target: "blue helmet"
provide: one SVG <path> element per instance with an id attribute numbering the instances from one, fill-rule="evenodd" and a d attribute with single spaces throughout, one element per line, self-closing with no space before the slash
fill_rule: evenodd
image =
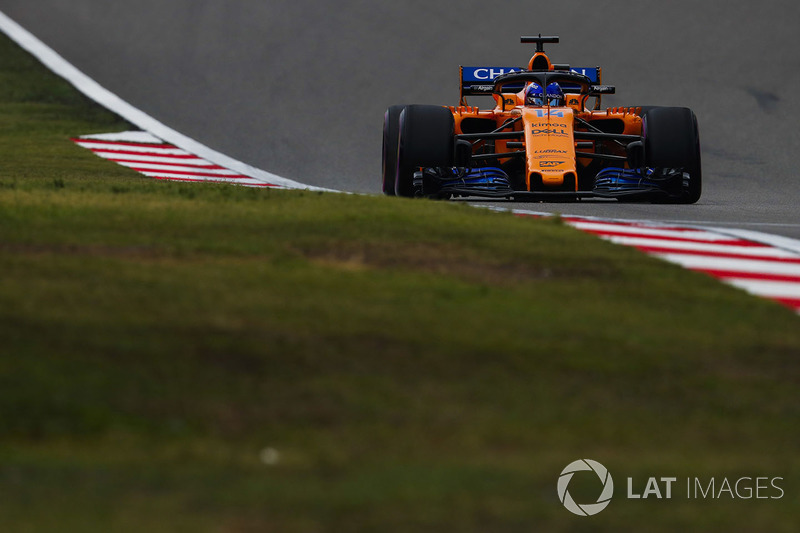
<path id="1" fill-rule="evenodd" d="M 530 106 L 538 107 L 542 107 L 545 101 L 545 97 L 543 89 L 541 85 L 533 81 L 526 90 L 525 95 L 525 105 Z"/>
<path id="2" fill-rule="evenodd" d="M 558 107 L 565 105 L 565 98 L 564 93 L 562 89 L 558 83 L 553 82 L 548 85 L 546 90 L 547 96 L 548 105 Z"/>
<path id="3" fill-rule="evenodd" d="M 554 82 L 548 85 L 545 92 L 540 84 L 533 81 L 526 90 L 525 95 L 525 105 L 539 107 L 546 105 L 559 107 L 565 105 L 565 98 L 564 93 L 559 84 Z"/>

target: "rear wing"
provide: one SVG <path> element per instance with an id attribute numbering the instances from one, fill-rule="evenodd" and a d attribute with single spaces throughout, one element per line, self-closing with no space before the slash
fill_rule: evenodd
<path id="1" fill-rule="evenodd" d="M 465 105 L 465 97 L 470 96 L 491 95 L 494 89 L 494 80 L 501 75 L 527 70 L 521 67 L 505 67 L 461 66 L 460 71 L 460 105 Z M 575 72 L 588 77 L 592 84 L 601 84 L 602 71 L 601 67 L 570 67 L 566 65 L 554 65 L 555 69 Z M 524 84 L 510 84 L 503 87 L 503 92 L 517 92 L 523 89 Z M 579 85 L 571 86 L 567 84 L 561 87 L 566 92 L 575 92 L 580 90 Z"/>

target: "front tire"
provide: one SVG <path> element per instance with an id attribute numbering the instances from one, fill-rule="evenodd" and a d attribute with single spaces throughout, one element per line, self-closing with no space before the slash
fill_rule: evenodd
<path id="1" fill-rule="evenodd" d="M 428 105 L 412 105 L 404 108 L 399 117 L 399 133 L 397 153 L 397 166 L 395 186 L 395 195 L 409 197 L 421 195 L 423 191 L 417 191 L 414 182 L 414 173 L 421 167 L 442 167 L 453 166 L 454 152 L 454 137 L 455 127 L 453 115 L 448 108 Z"/>
<path id="2" fill-rule="evenodd" d="M 659 169 L 664 168 L 682 168 L 689 176 L 675 202 L 690 204 L 698 201 L 702 191 L 702 170 L 698 127 L 696 117 L 691 109 L 676 107 L 653 107 L 643 113 L 643 134 L 645 141 L 645 163 L 647 167 Z"/>

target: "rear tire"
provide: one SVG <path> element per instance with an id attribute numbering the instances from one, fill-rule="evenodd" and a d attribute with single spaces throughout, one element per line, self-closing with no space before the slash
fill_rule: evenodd
<path id="1" fill-rule="evenodd" d="M 399 132 L 399 119 L 401 112 L 407 107 L 403 105 L 396 105 L 388 108 L 384 115 L 383 136 L 382 179 L 382 190 L 384 194 L 391 196 L 395 196 L 395 188 L 397 168 L 397 152 Z"/>
<path id="2" fill-rule="evenodd" d="M 399 133 L 397 153 L 397 167 L 395 185 L 395 195 L 409 197 L 421 195 L 414 183 L 414 173 L 421 167 L 444 167 L 453 166 L 454 152 L 454 136 L 455 128 L 453 115 L 448 108 L 428 105 L 412 105 L 404 108 L 399 117 Z"/>
<path id="3" fill-rule="evenodd" d="M 702 193 L 702 171 L 698 128 L 695 114 L 689 108 L 671 107 L 653 107 L 643 113 L 643 134 L 645 141 L 645 165 L 651 168 L 681 168 L 689 174 L 689 178 L 675 202 L 688 204 L 697 202 Z"/>

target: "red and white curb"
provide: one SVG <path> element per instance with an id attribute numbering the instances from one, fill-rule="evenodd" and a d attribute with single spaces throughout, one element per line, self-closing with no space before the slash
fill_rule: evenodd
<path id="1" fill-rule="evenodd" d="M 130 168 L 146 176 L 157 179 L 176 181 L 234 183 L 247 186 L 268 187 L 282 187 L 282 185 L 254 178 L 216 164 L 162 140 L 146 132 L 133 131 L 111 134 L 88 135 L 71 139 L 77 144 L 90 150 L 98 156 L 115 162 L 120 165 Z"/>
<path id="2" fill-rule="evenodd" d="M 145 132 L 149 132 L 160 140 L 225 169 L 232 171 L 237 175 L 245 176 L 263 184 L 287 188 L 323 191 L 327 189 L 307 185 L 254 167 L 215 150 L 167 126 L 100 85 L 94 80 L 79 70 L 36 37 L 0 11 L 0 32 L 4 33 L 21 47 L 30 53 L 49 69 L 72 84 L 75 88 L 100 105 L 110 110 Z M 232 175 L 227 177 L 223 174 L 222 181 L 236 178 Z"/>
<path id="3" fill-rule="evenodd" d="M 748 231 L 749 239 L 736 235 L 737 230 L 685 227 L 647 222 L 614 221 L 577 217 L 562 217 L 566 224 L 618 244 L 635 247 L 641 251 L 691 270 L 705 273 L 752 294 L 776 301 L 800 313 L 800 242 L 783 238 L 780 247 L 753 239 L 761 237 L 765 240 L 772 240 L 771 236 Z M 528 216 L 541 215 L 517 210 L 517 215 Z"/>

